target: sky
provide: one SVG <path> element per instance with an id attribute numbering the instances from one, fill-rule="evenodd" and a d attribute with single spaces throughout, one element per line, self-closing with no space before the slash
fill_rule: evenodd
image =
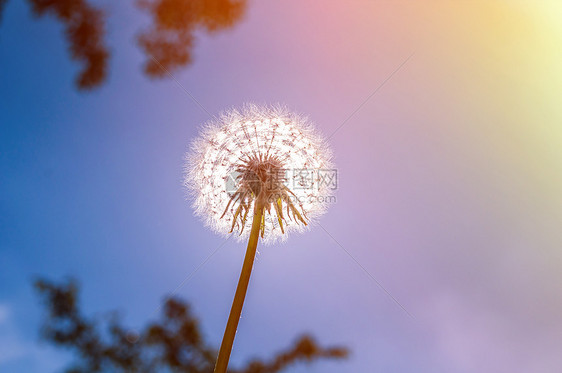
<path id="1" fill-rule="evenodd" d="M 60 24 L 50 18 L 34 19 L 26 2 L 8 1 L 0 26 L 0 372 L 56 372 L 62 369 L 72 356 L 40 341 L 38 330 L 43 315 L 31 282 L 40 275 L 56 281 L 72 276 L 81 281 L 83 309 L 89 316 L 117 308 L 133 331 L 155 317 L 164 297 L 173 292 L 191 303 L 208 341 L 219 346 L 244 255 L 245 245 L 215 235 L 195 217 L 182 185 L 184 155 L 203 123 L 222 110 L 248 102 L 283 103 L 293 110 L 307 114 L 332 144 L 340 183 L 335 202 L 311 231 L 259 249 L 231 360 L 236 365 L 254 356 L 270 356 L 305 332 L 312 333 L 323 344 L 344 344 L 353 351 L 349 360 L 297 366 L 287 372 L 552 372 L 562 365 L 562 111 L 562 6 L 557 0 L 465 1 L 249 1 L 244 19 L 227 32 L 197 35 L 193 63 L 167 80 L 151 80 L 142 75 L 143 56 L 134 43 L 135 36 L 149 21 L 131 2 L 93 1 L 108 13 L 108 41 L 112 56 L 108 83 L 91 93 L 78 92 L 72 84 L 78 66 L 69 59 Z M 192 272 L 220 247 L 198 271 Z"/>

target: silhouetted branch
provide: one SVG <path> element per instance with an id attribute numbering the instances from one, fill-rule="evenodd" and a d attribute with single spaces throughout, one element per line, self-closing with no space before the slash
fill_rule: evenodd
<path id="1" fill-rule="evenodd" d="M 292 348 L 287 351 L 279 353 L 270 362 L 263 362 L 257 359 L 250 362 L 245 369 L 238 371 L 234 371 L 231 373 L 277 373 L 292 365 L 301 361 L 310 362 L 320 358 L 327 358 L 340 359 L 348 357 L 348 350 L 342 347 L 326 348 L 319 346 L 311 336 L 304 335 L 298 340 Z"/>
<path id="2" fill-rule="evenodd" d="M 105 323 L 90 319 L 82 314 L 79 307 L 79 288 L 74 280 L 58 284 L 40 278 L 35 284 L 48 313 L 42 328 L 42 337 L 55 345 L 72 350 L 76 358 L 76 363 L 65 371 L 69 373 L 112 372 L 143 373 L 168 372 L 210 373 L 213 371 L 217 351 L 207 346 L 200 331 L 198 320 L 192 315 L 189 305 L 178 299 L 167 299 L 164 305 L 162 314 L 159 320 L 148 324 L 138 335 L 129 331 L 121 325 L 119 319 L 115 316 Z M 278 373 L 291 365 L 302 361 L 312 362 L 322 358 L 341 359 L 347 357 L 348 351 L 343 348 L 326 348 L 319 346 L 311 336 L 303 336 L 290 348 L 267 361 L 253 360 L 242 369 L 229 369 L 229 373 Z"/>
<path id="3" fill-rule="evenodd" d="M 147 56 L 144 69 L 147 75 L 158 78 L 163 77 L 180 67 L 188 65 L 192 60 L 192 51 L 195 39 L 194 35 L 197 30 L 203 30 L 209 32 L 214 32 L 231 27 L 242 18 L 246 8 L 246 0 L 137 0 L 138 7 L 149 12 L 153 23 L 151 28 L 138 35 L 138 43 Z"/>
<path id="4" fill-rule="evenodd" d="M 137 36 L 137 43 L 145 54 L 144 72 L 151 78 L 162 78 L 182 67 L 189 65 L 193 60 L 192 54 L 195 42 L 195 34 L 199 31 L 214 33 L 231 27 L 241 20 L 245 12 L 247 0 L 136 0 L 137 7 L 148 12 L 152 20 L 152 25 Z M 32 6 L 33 12 L 38 16 L 49 14 L 55 17 L 65 26 L 65 33 L 72 59 L 81 62 L 82 68 L 76 80 L 77 87 L 82 90 L 92 89 L 100 85 L 106 80 L 108 72 L 108 63 L 110 55 L 105 39 L 105 31 L 106 15 L 99 9 L 90 4 L 87 0 L 28 0 Z M 0 0 L 0 20 L 2 15 L 2 11 L 7 0 Z"/>
<path id="5" fill-rule="evenodd" d="M 41 16 L 49 13 L 57 17 L 65 26 L 65 32 L 72 58 L 81 62 L 83 67 L 77 78 L 76 83 L 80 89 L 90 89 L 99 85 L 106 79 L 109 53 L 104 41 L 105 27 L 105 16 L 102 11 L 89 4 L 86 0 L 29 0 L 36 15 Z"/>
<path id="6" fill-rule="evenodd" d="M 0 21 L 2 18 L 2 16 L 5 4 L 6 4 L 7 0 L 0 0 Z"/>

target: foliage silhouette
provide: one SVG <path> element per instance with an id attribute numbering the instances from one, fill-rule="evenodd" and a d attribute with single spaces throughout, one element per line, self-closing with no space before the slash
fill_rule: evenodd
<path id="1" fill-rule="evenodd" d="M 137 4 L 140 8 L 149 12 L 153 23 L 150 29 L 139 34 L 138 43 L 147 56 L 144 69 L 147 75 L 154 77 L 162 77 L 175 70 L 192 62 L 192 52 L 196 31 L 201 30 L 213 33 L 231 27 L 242 18 L 246 8 L 246 0 L 137 0 Z"/>
<path id="2" fill-rule="evenodd" d="M 7 1 L 8 0 L 0 0 L 0 20 L 1 22 L 3 10 L 5 5 Z"/>
<path id="3" fill-rule="evenodd" d="M 90 319 L 83 315 L 79 307 L 79 289 L 75 281 L 67 281 L 63 283 L 54 283 L 41 278 L 34 283 L 46 308 L 47 314 L 41 330 L 42 337 L 54 345 L 67 348 L 75 352 L 76 360 L 75 364 L 67 369 L 65 373 L 117 372 L 140 373 L 169 372 L 212 373 L 217 351 L 207 345 L 199 328 L 198 320 L 192 315 L 189 305 L 178 299 L 166 299 L 160 320 L 150 323 L 138 334 L 132 333 L 122 326 L 116 314 L 104 319 Z M 229 369 L 229 373 L 277 373 L 298 362 L 312 362 L 322 358 L 342 359 L 348 356 L 347 349 L 340 347 L 325 348 L 318 345 L 312 337 L 304 335 L 292 347 L 265 361 L 257 359 L 251 361 L 242 368 L 236 369 Z"/>
<path id="4" fill-rule="evenodd" d="M 144 72 L 151 78 L 162 78 L 174 71 L 191 63 L 193 59 L 192 55 L 196 33 L 200 31 L 212 33 L 232 27 L 241 20 L 245 12 L 247 0 L 135 0 L 138 8 L 149 13 L 152 20 L 152 26 L 137 35 L 137 43 L 145 54 Z M 107 80 L 110 53 L 105 38 L 105 29 L 107 14 L 86 0 L 28 0 L 35 16 L 53 15 L 64 25 L 65 33 L 72 59 L 79 61 L 82 67 L 76 81 L 77 89 L 88 90 L 99 86 Z M 0 0 L 0 21 L 2 12 L 7 0 Z"/>
<path id="5" fill-rule="evenodd" d="M 101 84 L 107 78 L 107 72 L 109 53 L 104 41 L 105 27 L 105 16 L 101 10 L 92 6 L 85 0 L 29 0 L 35 15 L 40 16 L 47 14 L 54 14 L 65 27 L 65 36 L 68 41 L 72 59 L 80 61 L 83 66 L 76 80 L 76 84 L 79 89 L 90 89 Z"/>

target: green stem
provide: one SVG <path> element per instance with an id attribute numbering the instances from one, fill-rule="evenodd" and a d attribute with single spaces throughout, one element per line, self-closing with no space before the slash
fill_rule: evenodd
<path id="1" fill-rule="evenodd" d="M 244 302 L 254 261 L 261 225 L 263 210 L 262 204 L 256 202 L 250 236 L 241 273 L 223 338 L 215 367 L 214 373 L 226 373 L 231 352 L 237 328 Z"/>

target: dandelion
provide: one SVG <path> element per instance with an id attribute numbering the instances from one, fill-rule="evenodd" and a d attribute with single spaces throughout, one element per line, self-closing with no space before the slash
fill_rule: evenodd
<path id="1" fill-rule="evenodd" d="M 247 104 L 240 110 L 232 109 L 206 124 L 200 137 L 195 141 L 187 158 L 186 176 L 185 183 L 194 200 L 195 213 L 204 220 L 205 224 L 218 233 L 227 235 L 235 233 L 239 239 L 248 239 L 248 246 L 241 274 L 215 368 L 215 372 L 225 373 L 227 367 L 251 272 L 259 238 L 267 244 L 286 238 L 290 232 L 300 232 L 307 228 L 312 221 L 323 213 L 327 207 L 324 198 L 329 188 L 320 176 L 321 171 L 331 169 L 331 153 L 325 142 L 306 118 L 293 113 L 283 107 L 261 106 Z"/>

